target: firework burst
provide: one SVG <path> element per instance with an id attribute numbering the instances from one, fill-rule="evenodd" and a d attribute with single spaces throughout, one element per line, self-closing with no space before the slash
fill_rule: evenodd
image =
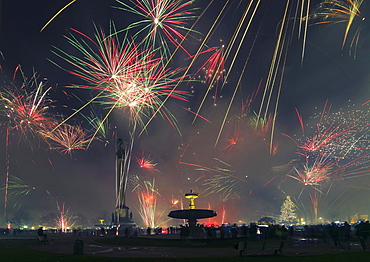
<path id="1" fill-rule="evenodd" d="M 171 97 L 185 101 L 186 92 L 179 90 L 174 90 L 179 80 L 186 76 L 178 76 L 182 69 L 169 70 L 165 68 L 162 63 L 163 58 L 155 58 L 155 50 L 149 49 L 140 51 L 138 47 L 133 41 L 128 41 L 126 37 L 124 43 L 120 44 L 116 36 L 112 35 L 107 37 L 101 30 L 95 35 L 95 40 L 92 39 L 78 31 L 74 30 L 72 31 L 78 35 L 67 37 L 68 41 L 79 51 L 83 58 L 75 56 L 69 55 L 58 48 L 54 53 L 75 67 L 75 71 L 70 71 L 70 73 L 79 77 L 87 82 L 87 85 L 73 85 L 72 88 L 80 88 L 92 90 L 97 90 L 99 93 L 89 102 L 96 102 L 104 105 L 110 110 L 105 119 L 114 108 L 126 110 L 128 108 L 131 121 L 143 124 L 143 118 L 149 118 L 158 113 L 175 125 L 175 119 L 163 105 L 160 97 Z M 83 39 L 78 39 L 78 36 Z"/>
<path id="2" fill-rule="evenodd" d="M 224 49 L 224 44 L 220 47 L 212 47 L 201 53 L 213 53 L 202 65 L 194 75 L 198 75 L 202 72 L 204 75 L 204 79 L 200 81 L 206 84 L 211 88 L 214 87 L 215 91 L 214 92 L 214 103 L 216 106 L 216 99 L 218 95 L 218 87 L 219 83 L 223 83 L 224 81 L 225 68 L 224 62 L 225 64 Z M 197 56 L 192 56 L 189 58 L 193 58 Z"/>
<path id="3" fill-rule="evenodd" d="M 56 116 L 50 113 L 49 110 L 54 101 L 50 100 L 47 94 L 51 88 L 45 88 L 46 83 L 42 81 L 39 83 L 37 74 L 34 72 L 33 76 L 29 79 L 26 78 L 20 66 L 18 66 L 14 73 L 13 82 L 1 88 L 0 97 L 0 125 L 6 128 L 5 146 L 6 164 L 5 186 L 4 203 L 4 216 L 7 220 L 7 204 L 8 200 L 9 186 L 12 182 L 9 178 L 10 163 L 9 150 L 10 143 L 9 138 L 11 135 L 18 134 L 20 138 L 26 139 L 40 137 L 40 133 L 44 130 L 49 130 L 57 124 Z M 20 73 L 22 82 L 20 86 L 17 85 L 16 80 L 18 73 Z"/>
<path id="4" fill-rule="evenodd" d="M 171 55 L 170 48 L 168 45 L 168 41 L 177 48 L 181 48 L 186 53 L 190 56 L 182 44 L 186 39 L 186 35 L 190 32 L 196 32 L 186 27 L 186 21 L 195 19 L 197 17 L 194 14 L 196 8 L 189 8 L 194 2 L 194 0 L 187 1 L 169 0 L 146 0 L 142 1 L 136 0 L 128 0 L 129 4 L 116 0 L 121 6 L 116 6 L 115 8 L 133 13 L 142 17 L 144 19 L 131 24 L 125 29 L 121 31 L 125 31 L 136 28 L 139 29 L 135 36 L 145 33 L 144 42 L 145 49 L 149 46 L 159 46 L 163 47 L 162 53 L 166 56 Z"/>
<path id="5" fill-rule="evenodd" d="M 114 132 L 109 132 L 111 126 L 108 119 L 104 119 L 102 115 L 97 115 L 94 111 L 90 111 L 90 116 L 87 116 L 83 115 L 83 116 L 87 121 L 90 127 L 91 127 L 90 132 L 90 133 L 95 134 L 95 138 L 101 141 L 107 146 L 110 142 L 111 138 L 114 137 Z"/>
<path id="6" fill-rule="evenodd" d="M 362 0 L 325 0 L 320 3 L 316 9 L 310 17 L 314 24 L 329 24 L 346 23 L 346 26 L 343 38 L 342 45 L 342 49 L 346 43 L 350 33 L 352 26 L 356 20 L 364 21 L 366 19 L 362 15 L 360 11 L 361 6 L 364 1 Z M 350 54 L 352 49 L 355 50 L 353 53 L 356 58 L 356 50 L 358 45 L 361 31 L 362 23 L 357 28 L 354 34 L 350 44 Z"/>
<path id="7" fill-rule="evenodd" d="M 139 157 L 135 157 L 137 162 L 140 167 L 145 169 L 148 170 L 152 171 L 156 171 L 156 169 L 157 163 L 155 163 L 149 158 L 151 157 L 144 157 L 144 151 L 139 159 Z"/>
<path id="8" fill-rule="evenodd" d="M 300 198 L 304 190 L 311 188 L 316 192 L 313 193 L 308 191 L 313 206 L 315 222 L 317 218 L 319 195 L 324 195 L 327 188 L 327 195 L 332 186 L 338 182 L 347 179 L 370 175 L 369 162 L 369 148 L 368 144 L 369 134 L 369 127 L 368 123 L 369 111 L 364 108 L 351 108 L 347 111 L 342 110 L 332 113 L 332 108 L 326 103 L 322 111 L 314 115 L 312 118 L 316 123 L 313 127 L 309 125 L 305 125 L 301 116 L 297 113 L 303 135 L 302 138 L 294 140 L 297 146 L 296 154 L 300 157 L 292 161 L 293 169 L 289 172 L 287 176 L 299 182 L 302 186 L 298 199 Z M 309 128 L 312 133 L 307 133 Z"/>
<path id="9" fill-rule="evenodd" d="M 8 200 L 27 197 L 32 191 L 36 189 L 36 188 L 27 184 L 21 179 L 17 177 L 13 176 L 10 176 L 7 188 L 5 187 L 0 190 L 3 191 L 8 191 Z M 22 201 L 16 201 L 14 205 L 15 208 L 20 208 Z"/>
<path id="10" fill-rule="evenodd" d="M 51 149 L 56 150 L 63 154 L 72 154 L 72 151 L 77 150 L 85 150 L 88 143 L 90 142 L 91 138 L 84 130 L 81 125 L 71 125 L 64 123 L 55 128 L 54 130 L 45 132 L 41 131 L 40 132 L 44 137 L 50 144 Z"/>
<path id="11" fill-rule="evenodd" d="M 20 88 L 14 84 L 4 88 L 4 91 L 0 95 L 1 115 L 2 113 L 3 124 L 6 124 L 8 129 L 18 131 L 20 135 L 27 139 L 27 135 L 37 136 L 41 130 L 49 129 L 56 125 L 57 122 L 54 115 L 49 112 L 49 110 L 52 105 L 53 101 L 48 98 L 47 95 L 51 88 L 50 87 L 45 89 L 45 83 L 42 82 L 38 83 L 35 76 L 33 77 L 34 82 L 30 83 L 25 79 Z M 36 86 L 33 85 L 35 82 Z"/>
<path id="12" fill-rule="evenodd" d="M 143 183 L 136 186 L 134 190 L 137 194 L 139 202 L 139 213 L 144 223 L 147 227 L 154 228 L 158 226 L 161 218 L 165 210 L 158 215 L 157 204 L 157 199 L 160 195 L 155 185 L 155 178 L 152 182 L 148 181 L 143 181 Z"/>
<path id="13" fill-rule="evenodd" d="M 53 213 L 49 214 L 52 216 L 48 216 L 42 217 L 42 220 L 47 223 L 53 228 L 57 227 L 61 232 L 65 233 L 67 232 L 67 228 L 73 227 L 75 225 L 76 221 L 76 216 L 71 215 L 68 209 L 65 208 L 65 204 L 64 200 L 61 206 L 57 198 L 52 196 L 50 192 L 47 190 L 46 192 L 51 203 L 56 206 L 57 212 L 57 214 Z"/>
<path id="14" fill-rule="evenodd" d="M 208 167 L 190 163 L 180 162 L 180 164 L 191 166 L 195 167 L 197 171 L 208 172 L 216 172 L 216 174 L 204 179 L 204 184 L 206 188 L 205 194 L 218 194 L 222 193 L 224 201 L 228 199 L 235 198 L 241 192 L 236 190 L 236 186 L 241 182 L 246 182 L 246 180 L 237 176 L 231 165 L 219 159 L 213 159 L 223 166 Z"/>

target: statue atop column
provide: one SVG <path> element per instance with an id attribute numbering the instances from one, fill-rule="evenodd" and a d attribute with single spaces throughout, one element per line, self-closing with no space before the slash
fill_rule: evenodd
<path id="1" fill-rule="evenodd" d="M 116 162 L 116 206 L 115 211 L 112 217 L 112 223 L 116 225 L 129 224 L 134 224 L 132 220 L 132 216 L 129 212 L 129 208 L 126 205 L 126 197 L 125 193 L 127 184 L 128 168 L 128 158 L 130 157 L 127 151 L 124 147 L 124 142 L 120 137 L 117 141 Z"/>

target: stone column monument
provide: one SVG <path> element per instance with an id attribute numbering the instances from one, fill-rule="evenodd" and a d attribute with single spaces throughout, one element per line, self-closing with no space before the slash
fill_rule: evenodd
<path id="1" fill-rule="evenodd" d="M 128 168 L 128 161 L 129 156 L 126 151 L 123 147 L 123 141 L 120 137 L 117 142 L 116 161 L 116 205 L 114 213 L 112 217 L 112 224 L 118 227 L 124 227 L 136 225 L 135 224 L 132 219 L 132 213 L 129 213 L 129 207 L 126 206 L 126 197 L 125 193 L 127 184 L 128 174 L 127 172 Z"/>

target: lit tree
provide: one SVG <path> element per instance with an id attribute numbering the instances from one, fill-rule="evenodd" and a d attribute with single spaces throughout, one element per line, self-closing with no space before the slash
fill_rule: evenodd
<path id="1" fill-rule="evenodd" d="M 295 211 L 295 205 L 291 199 L 290 196 L 287 196 L 282 205 L 281 208 L 280 222 L 282 223 L 286 223 L 291 224 L 295 222 L 296 222 L 297 219 Z"/>

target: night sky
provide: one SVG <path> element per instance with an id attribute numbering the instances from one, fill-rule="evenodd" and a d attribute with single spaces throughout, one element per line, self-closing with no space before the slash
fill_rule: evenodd
<path id="1" fill-rule="evenodd" d="M 262 0 L 252 20 L 250 14 L 245 21 L 252 21 L 243 41 L 246 22 L 224 63 L 226 72 L 230 71 L 225 86 L 218 82 L 207 95 L 207 84 L 194 80 L 204 76 L 202 71 L 195 75 L 211 53 L 202 54 L 188 71 L 193 81 L 183 82 L 177 89 L 189 92 L 187 102 L 169 98 L 165 105 L 177 120 L 177 130 L 164 118 L 157 116 L 140 136 L 136 132 L 127 191 L 127 203 L 138 225 L 145 226 L 139 214 L 140 207 L 135 187 L 149 181 L 157 189 L 156 225 L 178 225 L 180 221 L 167 221 L 169 211 L 180 208 L 173 200 L 182 200 L 185 209 L 188 203 L 183 194 L 192 190 L 201 194 L 195 203 L 197 208 L 211 208 L 219 214 L 211 223 L 249 223 L 265 216 L 278 216 L 282 202 L 289 194 L 297 206 L 299 216 L 309 220 L 313 218 L 312 198 L 318 198 L 318 215 L 327 219 L 349 219 L 353 216 L 370 214 L 366 200 L 369 196 L 370 171 L 368 152 L 369 92 L 370 27 L 367 18 L 369 4 L 365 0 L 360 9 L 362 17 L 356 17 L 350 28 L 346 42 L 342 45 L 347 23 L 313 24 L 319 20 L 310 19 L 306 42 L 302 32 L 298 37 L 298 21 L 295 11 L 298 0 L 290 4 L 285 26 L 281 63 L 272 72 L 277 73 L 268 114 L 273 114 L 275 103 L 279 101 L 274 131 L 274 144 L 277 148 L 273 154 L 269 149 L 270 134 L 252 128 L 251 120 L 259 111 L 268 77 L 287 1 Z M 22 189 L 10 189 L 6 217 L 17 226 L 26 223 L 38 225 L 43 217 L 60 212 L 62 205 L 77 227 L 97 224 L 101 218 L 109 222 L 115 206 L 115 155 L 117 138 L 122 138 L 129 144 L 132 127 L 126 111 L 117 109 L 110 115 L 106 138 L 94 140 L 87 150 L 77 150 L 65 155 L 55 150 L 50 150 L 44 142 L 35 136 L 22 137 L 16 132 L 11 132 L 8 143 L 8 157 L 6 151 L 6 124 L 0 125 L 0 184 L 4 186 L 8 167 L 11 182 L 16 180 L 31 189 L 27 195 L 14 195 Z M 140 16 L 112 7 L 123 6 L 113 0 L 77 0 L 62 12 L 40 33 L 41 28 L 69 1 L 26 0 L 0 1 L 0 64 L 2 71 L 2 89 L 10 83 L 18 64 L 29 78 L 35 70 L 40 79 L 47 79 L 47 86 L 52 88 L 48 95 L 54 102 L 53 113 L 67 117 L 86 103 L 98 92 L 66 87 L 75 84 L 87 83 L 56 66 L 50 60 L 69 70 L 76 69 L 51 52 L 58 48 L 69 54 L 79 55 L 63 36 L 69 36 L 72 27 L 93 39 L 96 25 L 108 33 L 111 20 L 119 30 L 139 20 Z M 330 111 L 321 123 L 326 127 L 337 127 L 339 131 L 351 126 L 357 136 L 348 135 L 332 142 L 344 147 L 354 146 L 345 154 L 343 162 L 332 167 L 329 172 L 341 168 L 354 159 L 365 155 L 354 165 L 332 174 L 330 178 L 313 185 L 304 185 L 292 176 L 305 165 L 297 145 L 314 134 L 325 104 Z M 233 34 L 250 1 L 234 0 L 228 4 L 210 34 L 204 49 L 230 44 Z M 198 0 L 185 9 L 199 8 L 193 11 L 197 17 L 211 4 L 198 21 L 183 46 L 193 56 L 215 21 L 226 1 L 212 1 Z M 190 61 L 184 51 L 179 50 L 167 66 L 173 68 L 188 67 Z M 91 129 L 82 115 L 91 115 L 88 108 L 72 118 L 71 123 L 80 123 L 87 131 Z M 144 157 L 156 164 L 153 171 L 140 167 L 136 160 Z M 247 111 L 242 112 L 242 105 L 258 90 Z M 302 116 L 306 131 L 303 136 L 296 111 Z M 237 91 L 223 127 L 222 123 L 235 90 Z M 311 1 L 310 14 L 314 13 L 318 4 L 325 1 Z M 6 224 L 2 199 L 0 218 L 2 226 Z M 185 21 L 188 29 L 195 21 L 191 19 Z M 218 177 L 218 188 L 209 188 Z M 230 146 L 231 138 L 238 136 L 238 141 Z M 357 42 L 355 33 L 361 26 L 361 32 Z M 201 117 L 193 121 L 199 107 Z M 280 79 L 282 79 L 280 96 L 277 100 Z M 128 37 L 132 36 L 138 29 L 132 28 Z M 347 6 L 347 0 L 335 1 Z M 352 174 L 359 167 L 362 173 Z M 97 106 L 103 113 L 108 109 Z M 251 1 L 254 9 L 257 1 Z M 235 53 L 240 42 L 240 51 Z"/>

